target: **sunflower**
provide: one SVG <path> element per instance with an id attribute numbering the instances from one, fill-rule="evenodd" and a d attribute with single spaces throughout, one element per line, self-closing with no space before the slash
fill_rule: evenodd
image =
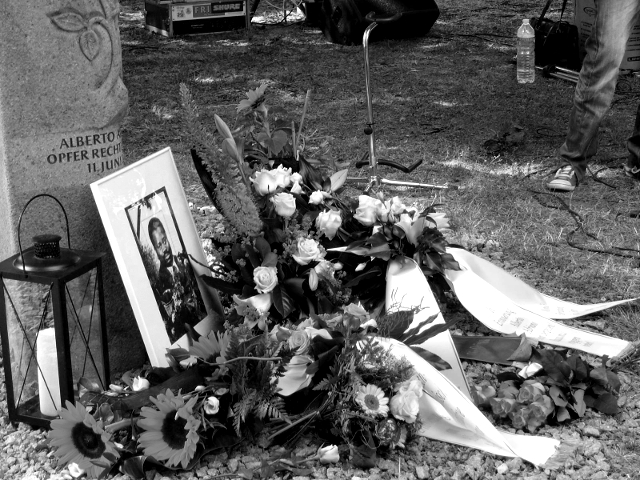
<path id="1" fill-rule="evenodd" d="M 85 471 L 90 478 L 98 478 L 106 466 L 111 464 L 119 455 L 113 442 L 110 441 L 110 435 L 98 423 L 93 416 L 88 413 L 83 405 L 79 403 L 75 406 L 70 402 L 66 400 L 66 407 L 60 410 L 60 418 L 51 421 L 51 430 L 48 435 L 51 446 L 56 447 L 55 454 L 63 464 L 75 463 L 81 470 Z"/>
<path id="2" fill-rule="evenodd" d="M 265 98 L 264 93 L 267 87 L 267 83 L 262 83 L 257 89 L 253 90 L 249 90 L 246 95 L 248 99 L 241 100 L 237 108 L 238 113 L 244 112 L 255 111 L 260 111 L 266 114 L 266 109 L 264 105 Z"/>
<path id="3" fill-rule="evenodd" d="M 355 400 L 362 408 L 365 413 L 375 416 L 386 416 L 389 410 L 388 406 L 389 400 L 385 395 L 382 389 L 374 385 L 369 384 L 365 386 L 360 386 L 356 395 Z"/>
<path id="4" fill-rule="evenodd" d="M 197 357 L 207 362 L 214 362 L 221 363 L 226 360 L 225 353 L 229 344 L 229 335 L 225 334 L 219 334 L 215 332 L 211 332 L 205 337 L 200 337 L 189 349 L 190 355 Z"/>
<path id="5" fill-rule="evenodd" d="M 175 396 L 168 388 L 165 394 L 159 394 L 156 398 L 150 397 L 151 401 L 156 405 L 157 409 L 150 407 L 141 407 L 141 418 L 137 424 L 146 431 L 140 435 L 139 443 L 146 455 L 154 457 L 157 461 L 166 461 L 167 466 L 171 467 L 181 464 L 182 468 L 186 468 L 190 460 L 194 457 L 199 439 L 198 432 L 200 422 L 193 414 L 193 407 L 196 402 L 197 398 L 193 397 L 185 404 L 184 400 L 181 395 Z"/>

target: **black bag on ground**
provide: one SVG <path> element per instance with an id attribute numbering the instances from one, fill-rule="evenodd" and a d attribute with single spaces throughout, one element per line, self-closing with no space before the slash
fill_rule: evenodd
<path id="1" fill-rule="evenodd" d="M 364 17 L 372 11 L 378 16 L 391 16 L 401 14 L 398 20 L 390 23 L 380 24 L 371 33 L 370 41 L 386 38 L 402 38 L 422 36 L 427 34 L 439 16 L 439 10 L 434 0 L 316 0 L 317 3 L 307 3 L 308 8 L 313 5 L 313 16 L 317 25 L 322 31 L 327 39 L 334 43 L 349 45 L 354 45 L 362 42 L 364 31 L 368 24 Z"/>
<path id="2" fill-rule="evenodd" d="M 563 5 L 559 22 L 544 18 L 552 0 L 548 0 L 540 16 L 532 18 L 530 22 L 535 31 L 535 65 L 543 67 L 549 65 L 553 65 L 576 71 L 580 70 L 581 66 L 581 62 L 579 56 L 579 41 L 578 30 L 576 26 L 567 22 L 562 20 L 567 2 L 567 0 L 563 0 Z"/>

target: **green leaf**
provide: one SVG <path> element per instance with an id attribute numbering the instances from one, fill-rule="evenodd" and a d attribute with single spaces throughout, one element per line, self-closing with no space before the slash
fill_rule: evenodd
<path id="1" fill-rule="evenodd" d="M 565 360 L 564 357 L 554 350 L 540 349 L 534 349 L 534 353 L 532 356 L 532 360 L 541 364 L 547 375 L 559 384 L 568 386 L 570 382 L 572 374 L 572 370 Z"/>
<path id="2" fill-rule="evenodd" d="M 277 254 L 273 252 L 268 252 L 263 258 L 263 260 L 261 266 L 268 267 L 276 267 L 278 263 L 278 256 Z"/>
<path id="3" fill-rule="evenodd" d="M 507 359 L 509 361 L 528 362 L 531 357 L 533 351 L 533 347 L 537 342 L 532 341 L 527 338 L 525 334 L 522 334 L 520 343 L 518 347 Z"/>
<path id="4" fill-rule="evenodd" d="M 559 407 L 556 411 L 556 420 L 561 423 L 565 421 L 570 420 L 571 416 L 569 410 L 565 407 Z"/>
<path id="5" fill-rule="evenodd" d="M 580 418 L 584 415 L 586 411 L 586 405 L 584 397 L 584 390 L 577 390 L 572 392 L 574 400 L 572 406 Z"/>
<path id="6" fill-rule="evenodd" d="M 251 265 L 254 269 L 262 265 L 262 262 L 258 253 L 258 252 L 253 246 L 246 244 L 245 246 L 245 250 L 250 261 Z"/>
<path id="7" fill-rule="evenodd" d="M 225 139 L 233 141 L 233 136 L 230 129 L 229 128 L 225 122 L 216 114 L 214 114 L 214 118 L 217 130 Z M 235 142 L 234 141 L 234 146 L 235 146 Z"/>
<path id="8" fill-rule="evenodd" d="M 590 377 L 599 384 L 611 391 L 616 393 L 620 390 L 621 383 L 617 375 L 613 372 L 605 367 L 599 367 L 593 369 L 589 374 Z"/>
<path id="9" fill-rule="evenodd" d="M 593 403 L 593 407 L 600 412 L 610 415 L 614 415 L 619 413 L 619 408 L 617 402 L 617 397 L 610 393 L 607 392 L 597 397 Z"/>
<path id="10" fill-rule="evenodd" d="M 85 377 L 81 377 L 78 382 L 82 386 L 87 390 L 90 392 L 99 393 L 103 391 L 103 387 L 102 389 L 96 382 L 92 381 Z"/>
<path id="11" fill-rule="evenodd" d="M 552 385 L 549 389 L 549 395 L 557 407 L 567 407 L 568 401 L 566 397 L 560 388 L 556 385 Z"/>
<path id="12" fill-rule="evenodd" d="M 439 371 L 448 370 L 452 368 L 451 365 L 439 356 L 419 346 L 413 345 L 409 347 L 415 352 L 422 358 L 431 364 L 435 368 Z"/>
<path id="13" fill-rule="evenodd" d="M 330 188 L 332 192 L 336 192 L 338 190 L 343 186 L 347 179 L 348 169 L 344 169 L 334 173 L 330 178 Z"/>
<path id="14" fill-rule="evenodd" d="M 566 361 L 569 366 L 570 366 L 574 373 L 573 382 L 581 382 L 589 376 L 588 366 L 582 359 L 579 355 L 573 355 L 568 357 Z"/>
<path id="15" fill-rule="evenodd" d="M 294 309 L 294 304 L 292 299 L 284 289 L 278 284 L 271 293 L 272 293 L 273 304 L 280 315 L 285 319 Z"/>
<path id="16" fill-rule="evenodd" d="M 275 156 L 280 153 L 285 145 L 287 144 L 288 140 L 288 136 L 286 132 L 282 130 L 276 130 L 272 135 L 272 151 Z"/>
<path id="17" fill-rule="evenodd" d="M 444 322 L 433 325 L 427 328 L 423 331 L 415 334 L 407 332 L 407 335 L 400 340 L 407 344 L 419 344 L 447 330 L 457 323 L 462 317 L 449 319 Z M 431 323 L 431 321 L 437 317 L 437 313 L 433 316 L 429 317 L 426 321 L 427 323 Z"/>
<path id="18" fill-rule="evenodd" d="M 255 240 L 255 246 L 258 251 L 263 259 L 267 256 L 267 254 L 271 252 L 271 247 L 268 242 L 263 238 L 265 237 L 258 236 Z"/>
<path id="19" fill-rule="evenodd" d="M 412 322 L 414 317 L 414 311 L 400 311 L 392 313 L 386 315 L 387 319 L 391 325 L 393 325 L 392 329 L 387 333 L 388 337 L 395 339 L 399 339 L 407 330 L 409 326 Z"/>
<path id="20" fill-rule="evenodd" d="M 381 271 L 379 267 L 375 267 L 353 278 L 345 284 L 345 287 L 350 288 L 356 286 L 361 283 L 361 282 L 370 278 L 377 277 L 381 276 Z"/>
<path id="21" fill-rule="evenodd" d="M 224 153 L 225 153 L 233 159 L 237 159 L 238 157 L 238 151 L 234 140 L 232 139 L 224 139 L 222 143 L 222 149 Z"/>
<path id="22" fill-rule="evenodd" d="M 377 462 L 376 453 L 376 447 L 369 446 L 366 442 L 356 446 L 350 444 L 351 458 L 351 462 L 354 467 L 357 468 L 367 469 L 375 467 Z M 372 437 L 370 445 L 374 444 Z M 368 436 L 371 437 L 371 434 L 367 432 Z"/>

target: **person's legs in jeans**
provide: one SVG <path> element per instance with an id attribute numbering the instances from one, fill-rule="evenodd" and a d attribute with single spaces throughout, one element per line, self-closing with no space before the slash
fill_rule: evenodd
<path id="1" fill-rule="evenodd" d="M 572 166 L 575 172 L 578 182 L 584 179 L 589 159 L 596 153 L 598 128 L 611 103 L 614 93 L 620 66 L 624 57 L 627 42 L 640 10 L 640 0 L 596 0 L 597 13 L 591 34 L 586 43 L 586 54 L 575 91 L 573 106 L 570 116 L 568 133 L 564 143 L 558 151 L 560 157 Z M 638 139 L 638 153 L 640 153 L 640 129 Z"/>
<path id="2" fill-rule="evenodd" d="M 627 173 L 635 178 L 640 180 L 640 103 L 638 106 L 633 133 L 629 138 L 627 142 L 627 147 L 629 154 L 625 170 Z"/>

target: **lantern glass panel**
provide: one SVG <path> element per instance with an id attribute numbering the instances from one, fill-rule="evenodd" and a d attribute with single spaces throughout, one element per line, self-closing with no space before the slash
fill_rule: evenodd
<path id="1" fill-rule="evenodd" d="M 60 291 L 55 288 L 55 282 L 39 283 L 3 278 L 3 289 L 11 371 L 11 382 L 7 382 L 7 388 L 11 390 L 17 416 L 53 418 L 70 394 L 68 388 L 72 388 L 75 401 L 83 393 L 79 384 L 91 389 L 106 390 L 107 384 L 102 333 L 101 304 L 98 269 L 95 267 L 66 282 L 59 281 Z M 56 332 L 56 324 L 60 324 L 60 328 L 67 328 L 68 349 L 65 353 L 58 350 L 59 341 Z M 70 367 L 60 371 L 60 359 L 70 362 Z"/>
<path id="2" fill-rule="evenodd" d="M 9 342 L 9 350 L 12 381 L 7 383 L 7 388 L 12 390 L 15 405 L 18 414 L 25 415 L 36 415 L 40 410 L 39 396 L 40 384 L 50 399 L 59 388 L 56 381 L 44 382 L 36 360 L 37 343 L 42 342 L 45 337 L 38 339 L 42 330 L 53 327 L 53 306 L 51 285 L 47 284 L 27 283 L 23 281 L 8 279 L 4 279 L 4 293 L 6 320 Z M 57 373 L 57 363 L 52 366 Z"/>
<path id="3" fill-rule="evenodd" d="M 103 391 L 107 388 L 106 382 L 102 344 L 103 340 L 101 329 L 101 314 L 97 271 L 95 268 L 65 284 L 65 288 L 67 315 L 73 380 L 75 386 L 82 377 Z"/>

